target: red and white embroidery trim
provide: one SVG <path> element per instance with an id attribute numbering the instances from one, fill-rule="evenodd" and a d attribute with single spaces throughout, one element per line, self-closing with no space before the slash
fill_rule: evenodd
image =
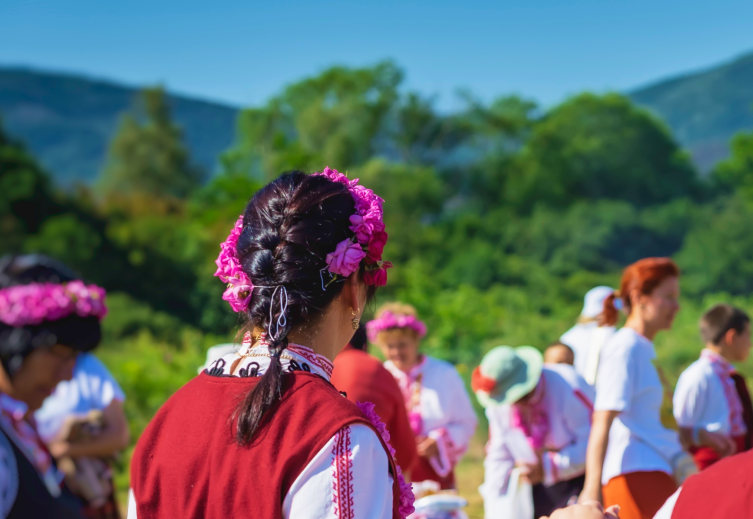
<path id="1" fill-rule="evenodd" d="M 353 454 L 351 448 L 350 427 L 345 427 L 336 433 L 333 449 L 333 459 L 332 464 L 333 474 L 333 504 L 335 517 L 339 519 L 353 519 L 355 515 L 354 511 L 353 484 Z"/>

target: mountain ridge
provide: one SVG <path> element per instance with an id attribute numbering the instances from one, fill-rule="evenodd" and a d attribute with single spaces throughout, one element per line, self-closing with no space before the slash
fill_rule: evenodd
<path id="1" fill-rule="evenodd" d="M 118 126 L 121 116 L 134 107 L 139 89 L 110 80 L 69 73 L 51 72 L 29 67 L 0 67 L 0 116 L 8 132 L 26 145 L 62 185 L 70 185 L 78 181 L 90 182 L 95 179 L 104 161 L 109 143 Z M 193 98 L 168 91 L 168 97 L 175 121 L 181 128 L 193 158 L 199 166 L 207 170 L 213 169 L 219 155 L 233 142 L 236 117 L 239 109 L 222 103 Z"/>
<path id="2" fill-rule="evenodd" d="M 139 87 L 92 75 L 40 69 L 33 67 L 0 65 L 0 118 L 10 134 L 25 144 L 62 186 L 70 186 L 78 182 L 90 183 L 96 178 L 104 162 L 108 146 L 123 114 L 134 107 Z M 742 54 L 721 64 L 665 78 L 625 92 L 635 103 L 650 110 L 665 122 L 677 140 L 689 151 L 700 170 L 706 172 L 729 154 L 729 140 L 737 131 L 753 129 L 753 52 Z M 233 143 L 236 118 L 240 108 L 230 104 L 167 91 L 175 122 L 182 128 L 192 157 L 198 165 L 208 171 L 215 169 L 219 155 Z"/>

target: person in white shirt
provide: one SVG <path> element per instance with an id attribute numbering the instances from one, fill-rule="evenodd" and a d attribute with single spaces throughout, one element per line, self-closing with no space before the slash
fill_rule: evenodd
<path id="1" fill-rule="evenodd" d="M 574 365 L 577 372 L 591 385 L 595 384 L 600 357 L 604 346 L 615 332 L 615 327 L 604 322 L 603 310 L 604 306 L 604 300 L 614 292 L 612 288 L 605 286 L 598 286 L 588 291 L 585 296 L 584 305 L 576 325 L 561 336 L 560 341 L 572 349 L 574 354 Z"/>
<path id="2" fill-rule="evenodd" d="M 83 353 L 77 358 L 72 380 L 59 382 L 52 395 L 45 400 L 43 406 L 34 415 L 40 436 L 65 472 L 67 485 L 88 505 L 87 512 L 91 517 L 110 517 L 118 507 L 116 500 L 110 465 L 117 454 L 126 449 L 129 443 L 129 428 L 123 406 L 125 394 L 105 366 L 92 353 Z M 71 434 L 77 430 L 86 429 L 87 434 Z"/>
<path id="3" fill-rule="evenodd" d="M 488 352 L 473 373 L 472 384 L 479 403 L 485 408 L 489 423 L 489 440 L 486 447 L 485 480 L 480 492 L 484 498 L 487 519 L 502 517 L 510 511 L 502 509 L 500 499 L 506 499 L 512 473 L 516 466 L 520 467 L 524 478 L 533 485 L 533 500 L 534 518 L 549 515 L 555 510 L 566 506 L 571 499 L 577 498 L 583 488 L 587 445 L 593 408 L 594 391 L 571 366 L 560 364 L 544 364 L 541 352 L 527 345 L 517 348 L 499 346 Z M 515 445 L 512 432 L 525 439 L 530 447 L 531 459 Z"/>
<path id="4" fill-rule="evenodd" d="M 664 390 L 653 362 L 656 356 L 652 341 L 660 330 L 670 329 L 679 308 L 679 270 L 672 260 L 665 258 L 646 258 L 627 267 L 623 273 L 619 293 L 610 295 L 605 301 L 605 324 L 613 325 L 617 323 L 618 309 L 623 307 L 628 316 L 625 326 L 615 334 L 604 349 L 596 386 L 596 399 L 586 465 L 586 479 L 581 501 L 602 500 L 606 506 L 620 504 L 622 519 L 642 519 L 652 517 L 677 487 L 673 474 L 680 480 L 689 463 L 694 468 L 692 461 L 683 451 L 676 433 L 663 427 L 659 418 Z"/>
<path id="5" fill-rule="evenodd" d="M 705 345 L 698 360 L 689 366 L 679 378 L 673 399 L 674 415 L 680 430 L 680 437 L 683 444 L 693 455 L 697 465 L 702 470 L 724 457 L 750 449 L 753 438 L 753 410 L 744 378 L 736 372 L 731 362 L 744 362 L 748 357 L 751 347 L 751 336 L 750 319 L 744 311 L 727 304 L 718 304 L 707 311 L 701 318 L 700 329 Z"/>
<path id="6" fill-rule="evenodd" d="M 378 345 L 387 360 L 384 365 L 396 380 L 403 394 L 410 424 L 416 437 L 419 460 L 414 466 L 411 475 L 414 482 L 435 481 L 444 489 L 455 489 L 454 468 L 466 451 L 477 424 L 477 419 L 463 382 L 456 370 L 450 363 L 419 353 L 420 339 L 426 334 L 426 327 L 417 317 L 415 307 L 400 303 L 387 303 L 377 311 L 375 319 L 366 324 L 369 341 Z"/>

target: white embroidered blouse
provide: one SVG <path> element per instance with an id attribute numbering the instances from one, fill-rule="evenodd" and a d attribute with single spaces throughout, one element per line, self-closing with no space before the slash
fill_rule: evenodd
<path id="1" fill-rule="evenodd" d="M 396 380 L 403 394 L 412 428 L 417 436 L 426 436 L 435 440 L 440 454 L 430 460 L 430 465 L 441 478 L 449 474 L 465 452 L 477 426 L 477 418 L 464 384 L 457 371 L 450 363 L 424 355 L 422 360 L 407 373 L 399 369 L 389 360 L 384 364 Z"/>
<path id="2" fill-rule="evenodd" d="M 591 419 L 593 410 L 594 390 L 578 375 L 573 367 L 559 364 L 546 364 L 541 372 L 544 385 L 541 405 L 547 417 L 548 431 L 544 439 L 542 461 L 544 473 L 543 485 L 548 486 L 583 475 L 585 471 L 586 451 L 591 428 Z M 506 432 L 513 427 L 510 405 L 500 405 L 487 408 L 486 414 L 489 420 L 489 441 L 486 446 L 485 481 L 480 490 L 485 500 L 491 502 L 506 494 L 509 480 L 516 461 L 506 441 Z"/>
<path id="3" fill-rule="evenodd" d="M 315 456 L 293 483 L 283 503 L 282 515 L 286 519 L 390 519 L 392 515 L 392 491 L 393 479 L 390 474 L 388 458 L 376 433 L 367 425 L 358 424 L 340 429 Z M 237 353 L 228 354 L 212 363 L 206 372 L 216 376 L 254 376 L 263 374 L 269 366 L 271 359 L 269 351 L 264 345 L 245 343 Z M 301 370 L 316 373 L 329 381 L 333 368 L 332 362 L 307 347 L 292 344 L 280 355 L 283 372 Z M 137 519 L 134 495 L 129 493 L 128 519 Z M 230 374 L 231 365 L 243 355 L 236 375 Z"/>

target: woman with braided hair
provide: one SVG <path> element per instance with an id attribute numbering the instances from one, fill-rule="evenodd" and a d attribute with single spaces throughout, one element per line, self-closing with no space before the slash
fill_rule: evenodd
<path id="1" fill-rule="evenodd" d="M 413 512 L 413 496 L 394 460 L 388 434 L 368 403 L 352 404 L 331 385 L 332 361 L 357 329 L 363 308 L 377 286 L 385 285 L 387 264 L 380 258 L 387 238 L 382 219 L 382 198 L 328 167 L 322 173 L 307 175 L 298 171 L 284 174 L 255 194 L 221 250 L 216 274 L 228 286 L 223 298 L 248 322 L 238 335 L 244 337 L 240 349 L 219 359 L 167 401 L 142 435 L 133 455 L 128 518 L 320 518 L 401 518 Z"/>

